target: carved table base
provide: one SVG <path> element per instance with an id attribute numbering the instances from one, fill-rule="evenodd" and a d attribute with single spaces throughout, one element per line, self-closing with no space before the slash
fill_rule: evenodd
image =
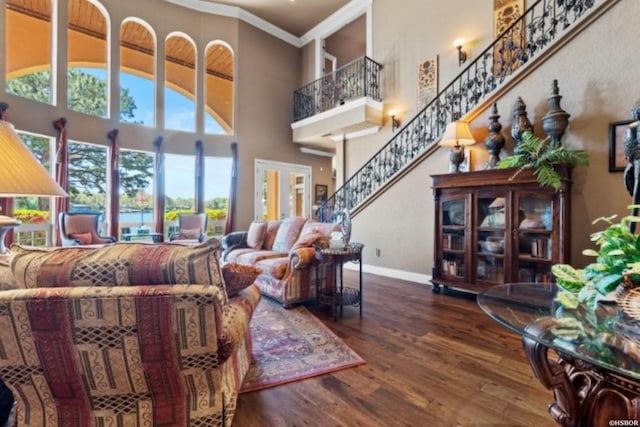
<path id="1" fill-rule="evenodd" d="M 552 391 L 555 399 L 548 407 L 550 415 L 559 424 L 565 426 L 640 426 L 640 383 L 612 373 L 561 353 L 550 355 L 548 347 L 524 335 L 523 346 L 536 377 L 546 388 Z M 530 325 L 526 331 L 537 336 L 548 330 L 553 324 L 553 318 Z"/>

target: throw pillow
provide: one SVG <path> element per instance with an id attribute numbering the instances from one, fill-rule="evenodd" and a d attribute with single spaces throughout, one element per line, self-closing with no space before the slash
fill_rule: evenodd
<path id="1" fill-rule="evenodd" d="M 261 249 L 264 243 L 267 229 L 267 223 L 262 221 L 254 221 L 250 224 L 247 236 L 247 246 L 254 249 Z"/>
<path id="2" fill-rule="evenodd" d="M 282 221 L 277 231 L 273 245 L 272 250 L 279 252 L 288 253 L 298 238 L 302 228 L 307 221 L 307 219 L 303 217 L 294 217 L 292 218 L 288 218 Z"/>
<path id="3" fill-rule="evenodd" d="M 291 250 L 293 250 L 304 247 L 310 247 L 317 243 L 319 243 L 327 236 L 318 231 L 314 231 L 304 234 L 302 234 L 294 244 Z"/>
<path id="4" fill-rule="evenodd" d="M 93 242 L 92 234 L 91 232 L 88 232 L 84 233 L 73 233 L 68 236 L 72 239 L 79 240 L 81 245 L 91 245 Z"/>
<path id="5" fill-rule="evenodd" d="M 238 294 L 238 293 L 254 283 L 258 275 L 262 272 L 260 269 L 253 266 L 234 263 L 227 263 L 222 267 L 222 271 L 226 287 L 228 297 L 232 297 Z"/>
<path id="6" fill-rule="evenodd" d="M 179 240 L 199 240 L 201 233 L 201 229 L 199 228 L 195 228 L 197 229 L 185 229 L 181 230 L 175 235 L 174 239 Z"/>
<path id="7" fill-rule="evenodd" d="M 189 246 L 170 244 L 152 244 L 123 242 L 96 248 L 58 248 L 51 250 L 30 250 L 14 245 L 12 249 L 13 256 L 11 267 L 19 286 L 25 288 L 71 286 L 101 286 L 171 284 L 204 284 L 217 286 L 225 291 L 224 283 L 219 263 L 220 245 L 217 239 L 212 238 L 197 246 Z"/>
<path id="8" fill-rule="evenodd" d="M 283 220 L 277 220 L 275 221 L 271 221 L 267 222 L 267 227 L 265 235 L 265 240 L 263 244 L 263 249 L 268 250 L 272 250 L 273 245 L 278 230 Z"/>

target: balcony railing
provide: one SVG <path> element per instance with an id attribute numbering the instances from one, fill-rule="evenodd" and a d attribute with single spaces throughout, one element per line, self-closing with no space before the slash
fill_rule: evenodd
<path id="1" fill-rule="evenodd" d="M 369 97 L 378 101 L 381 101 L 380 84 L 380 77 L 382 66 L 366 56 L 352 62 L 321 78 L 300 88 L 294 92 L 294 102 L 293 121 L 295 122 L 329 110 L 351 99 L 363 97 Z"/>
<path id="2" fill-rule="evenodd" d="M 516 70 L 541 53 L 597 3 L 604 4 L 613 0 L 538 0 L 469 65 L 386 144 L 356 172 L 319 208 L 317 214 L 321 221 L 331 222 L 337 213 L 357 206 L 399 175 L 407 166 L 433 146 L 434 142 L 440 140 L 446 125 L 468 113 L 490 94 L 506 83 Z"/>

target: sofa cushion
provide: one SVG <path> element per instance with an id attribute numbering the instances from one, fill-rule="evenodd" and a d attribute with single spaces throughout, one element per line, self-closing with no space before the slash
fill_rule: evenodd
<path id="1" fill-rule="evenodd" d="M 267 223 L 263 221 L 253 221 L 250 225 L 247 234 L 247 247 L 255 249 L 261 249 L 264 243 L 267 229 Z"/>
<path id="2" fill-rule="evenodd" d="M 224 283 L 219 263 L 220 244 L 217 239 L 212 238 L 200 245 L 190 246 L 170 244 L 154 244 L 122 242 L 95 248 L 81 248 L 27 249 L 15 244 L 12 248 L 13 257 L 11 265 L 12 271 L 19 286 L 23 288 L 72 286 L 93 286 L 165 284 L 192 284 L 215 285 L 224 290 Z"/>
<path id="3" fill-rule="evenodd" d="M 263 274 L 275 279 L 279 280 L 283 279 L 286 273 L 289 262 L 289 257 L 279 257 L 275 258 L 260 260 L 257 265 L 261 269 Z"/>
<path id="4" fill-rule="evenodd" d="M 262 247 L 266 250 L 272 250 L 273 246 L 278 230 L 283 220 L 277 220 L 275 221 L 271 221 L 267 222 L 267 227 L 265 235 L 265 240 Z"/>
<path id="5" fill-rule="evenodd" d="M 302 228 L 307 221 L 307 219 L 303 217 L 294 217 L 290 218 L 284 219 L 280 225 L 276 234 L 272 249 L 279 252 L 288 253 L 298 238 L 302 229 Z"/>
<path id="6" fill-rule="evenodd" d="M 0 261 L 0 291 L 14 289 L 19 288 L 15 280 L 14 276 L 11 271 L 10 264 L 1 260 Z"/>
<path id="7" fill-rule="evenodd" d="M 242 264 L 249 265 L 255 265 L 260 261 L 264 259 L 275 258 L 285 256 L 288 254 L 276 251 L 261 250 L 257 250 L 253 249 L 245 250 L 240 249 L 241 253 L 234 257 L 235 262 Z"/>

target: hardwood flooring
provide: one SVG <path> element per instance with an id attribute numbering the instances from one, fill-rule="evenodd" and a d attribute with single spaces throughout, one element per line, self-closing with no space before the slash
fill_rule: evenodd
<path id="1" fill-rule="evenodd" d="M 312 311 L 368 363 L 364 365 L 305 380 L 240 395 L 233 427 L 275 426 L 555 426 L 546 409 L 553 396 L 536 380 L 524 354 L 520 338 L 490 318 L 478 307 L 474 297 L 432 293 L 430 286 L 367 274 L 363 278 L 364 295 L 363 316 L 359 317 L 357 307 L 345 307 L 343 317 L 334 322 L 327 307 L 309 306 Z M 345 284 L 354 286 L 357 276 L 355 272 L 345 270 Z"/>

